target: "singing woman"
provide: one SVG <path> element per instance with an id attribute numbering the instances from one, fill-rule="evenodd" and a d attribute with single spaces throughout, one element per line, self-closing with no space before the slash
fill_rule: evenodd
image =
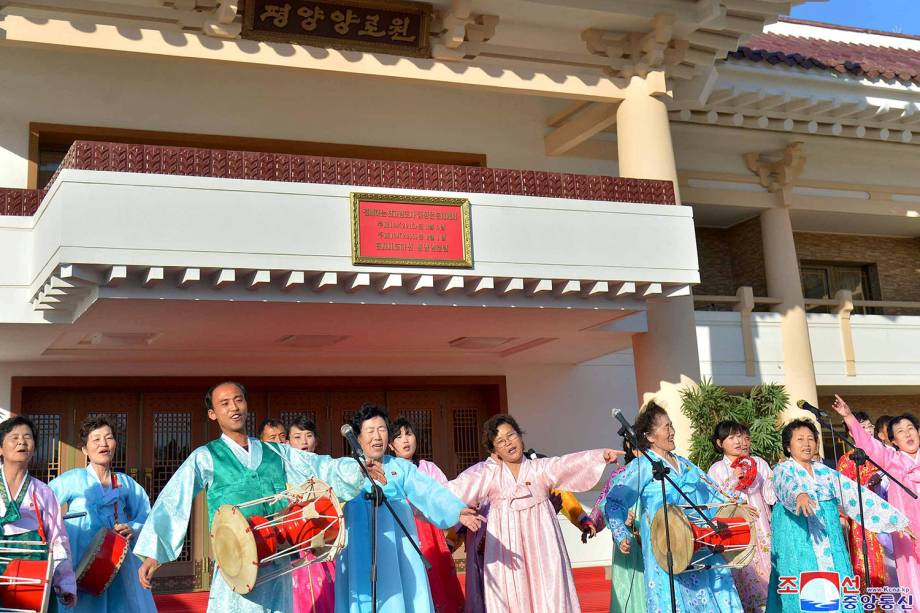
<path id="1" fill-rule="evenodd" d="M 629 510 L 639 501 L 640 513 L 637 519 L 643 551 L 646 586 L 646 604 L 648 613 L 666 613 L 672 611 L 668 573 L 656 561 L 650 546 L 652 539 L 662 537 L 651 533 L 651 524 L 656 512 L 662 507 L 662 495 L 660 482 L 654 479 L 650 460 L 643 455 L 632 462 L 614 480 L 606 498 L 606 517 L 616 545 L 622 554 L 628 554 L 635 545 L 635 539 L 626 524 Z M 649 404 L 638 416 L 634 427 L 640 449 L 646 450 L 653 459 L 662 461 L 669 472 L 670 478 L 698 505 L 724 502 L 724 498 L 709 485 L 702 470 L 687 459 L 673 453 L 675 431 L 666 410 L 653 403 Z M 700 570 L 689 570 L 675 575 L 675 590 L 677 610 L 682 612 L 705 611 L 712 613 L 734 613 L 741 610 L 742 606 L 730 572 L 726 567 Z M 671 484 L 666 484 L 667 505 L 687 504 Z"/>
<path id="2" fill-rule="evenodd" d="M 113 529 L 127 539 L 133 548 L 133 538 L 141 529 L 150 509 L 147 493 L 139 484 L 127 475 L 112 470 L 112 462 L 118 445 L 110 422 L 105 417 L 92 417 L 83 422 L 80 429 L 81 449 L 87 460 L 87 467 L 71 469 L 48 483 L 61 505 L 67 505 L 70 513 L 85 512 L 84 516 L 64 520 L 76 566 L 88 554 L 96 533 L 102 529 Z M 137 557 L 129 554 L 109 586 L 102 594 L 95 596 L 83 590 L 78 590 L 78 601 L 75 610 L 87 613 L 101 613 L 127 611 L 134 613 L 154 613 L 156 608 L 151 592 L 142 588 L 137 579 L 137 571 L 141 563 Z"/>

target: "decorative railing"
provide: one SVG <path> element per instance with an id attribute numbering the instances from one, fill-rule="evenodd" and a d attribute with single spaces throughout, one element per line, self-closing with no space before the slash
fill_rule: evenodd
<path id="1" fill-rule="evenodd" d="M 62 170 L 71 169 L 307 183 L 317 183 L 469 193 L 482 193 L 650 204 L 675 204 L 673 182 L 666 181 L 579 174 L 392 161 L 388 161 L 151 145 L 77 141 L 71 147 L 48 187 L 52 185 Z M 43 190 L 0 189 L 0 215 L 32 215 L 45 194 Z"/>

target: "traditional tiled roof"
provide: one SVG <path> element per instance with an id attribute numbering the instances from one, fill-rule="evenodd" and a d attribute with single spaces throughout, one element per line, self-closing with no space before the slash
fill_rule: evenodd
<path id="1" fill-rule="evenodd" d="M 748 43 L 728 55 L 732 59 L 795 66 L 807 69 L 832 70 L 839 73 L 868 78 L 920 83 L 920 50 L 888 47 L 801 37 L 775 33 L 766 33 L 753 36 Z"/>
<path id="2" fill-rule="evenodd" d="M 499 194 L 654 204 L 675 204 L 674 184 L 669 181 L 579 174 L 448 165 L 223 150 L 168 146 L 76 141 L 66 155 L 58 171 L 70 169 L 135 173 L 165 174 L 221 178 L 310 183 L 320 183 L 393 188 Z M 0 215 L 32 215 L 37 210 L 46 190 L 0 189 Z"/>

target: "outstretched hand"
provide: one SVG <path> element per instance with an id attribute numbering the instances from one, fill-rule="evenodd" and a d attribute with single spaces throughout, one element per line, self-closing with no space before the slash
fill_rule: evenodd
<path id="1" fill-rule="evenodd" d="M 622 450 L 606 449 L 605 448 L 603 456 L 606 463 L 616 463 L 618 458 L 625 455 L 625 452 Z"/>
<path id="2" fill-rule="evenodd" d="M 839 395 L 835 395 L 835 399 L 831 406 L 833 410 L 839 414 L 844 419 L 849 416 L 852 415 L 852 411 L 848 405 Z"/>
<path id="3" fill-rule="evenodd" d="M 796 497 L 796 515 L 803 515 L 807 517 L 814 515 L 814 511 L 818 505 L 808 494 L 803 492 Z"/>
<path id="4" fill-rule="evenodd" d="M 469 530 L 472 532 L 476 532 L 478 530 L 485 518 L 479 515 L 475 509 L 469 508 L 464 508 L 460 513 L 459 522 Z"/>

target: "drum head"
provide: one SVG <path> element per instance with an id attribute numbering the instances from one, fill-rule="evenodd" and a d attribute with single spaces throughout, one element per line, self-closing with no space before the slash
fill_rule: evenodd
<path id="1" fill-rule="evenodd" d="M 748 545 L 744 549 L 725 550 L 721 554 L 728 566 L 735 568 L 741 568 L 752 562 L 756 552 L 757 536 L 756 514 L 752 507 L 746 504 L 726 503 L 719 508 L 715 514 L 715 518 L 727 518 L 734 517 L 743 518 L 749 526 L 750 538 Z"/>
<path id="2" fill-rule="evenodd" d="M 256 544 L 246 517 L 233 505 L 222 505 L 213 518 L 210 536 L 212 548 L 219 571 L 224 580 L 235 593 L 247 594 L 255 587 L 259 566 L 259 562 Z"/>
<path id="3" fill-rule="evenodd" d="M 683 572 L 690 564 L 694 551 L 694 538 L 689 520 L 679 507 L 667 505 L 673 565 L 673 570 L 675 574 Z M 664 506 L 655 513 L 650 527 L 652 551 L 656 560 L 661 568 L 667 573 L 668 568 L 667 561 L 667 540 L 666 536 Z"/>
<path id="4" fill-rule="evenodd" d="M 89 545 L 83 557 L 79 563 L 75 571 L 78 582 L 83 577 L 86 571 L 95 558 L 95 553 L 99 550 L 108 531 L 106 528 L 102 528 L 97 531 Z"/>

